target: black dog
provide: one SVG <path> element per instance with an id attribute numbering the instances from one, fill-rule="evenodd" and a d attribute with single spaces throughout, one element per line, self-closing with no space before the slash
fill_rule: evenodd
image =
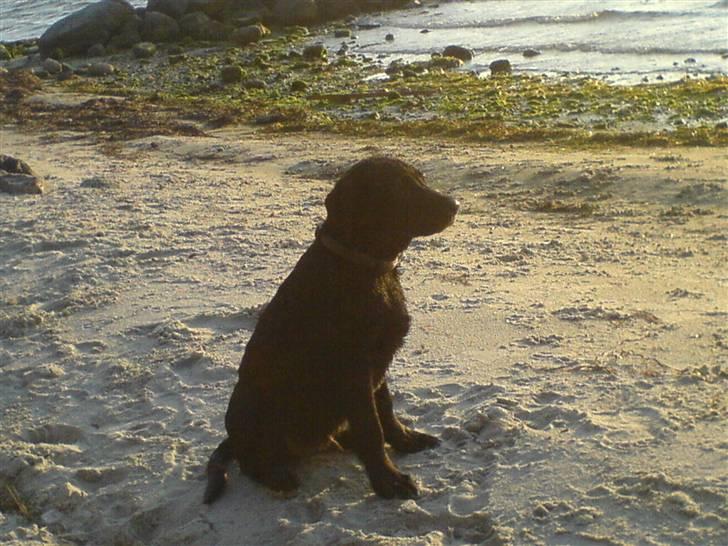
<path id="1" fill-rule="evenodd" d="M 326 199 L 327 218 L 317 231 L 316 238 L 266 307 L 245 350 L 225 419 L 228 436 L 215 450 L 208 464 L 208 482 L 203 501 L 210 504 L 222 493 L 226 480 L 226 464 L 236 458 L 243 473 L 276 491 L 291 491 L 299 485 L 293 466 L 298 459 L 333 440 L 356 453 L 364 465 L 374 491 L 384 498 L 410 498 L 418 495 L 413 479 L 397 470 L 385 451 L 385 441 L 398 452 L 413 453 L 438 444 L 435 437 L 407 428 L 395 417 L 384 373 L 408 332 L 410 321 L 396 267 L 398 257 L 414 237 L 439 233 L 453 222 L 459 203 L 426 187 L 422 173 L 400 160 L 376 156 L 356 163 L 341 178 Z"/>

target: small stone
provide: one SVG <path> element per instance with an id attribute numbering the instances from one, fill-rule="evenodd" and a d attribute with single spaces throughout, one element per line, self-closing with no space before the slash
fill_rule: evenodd
<path id="1" fill-rule="evenodd" d="M 390 42 L 395 40 L 395 38 L 394 34 L 390 33 L 385 36 L 385 40 Z"/>
<path id="2" fill-rule="evenodd" d="M 717 123 L 716 122 L 715 128 L 718 129 L 728 129 L 728 120 L 723 120 Z"/>
<path id="3" fill-rule="evenodd" d="M 135 58 L 141 59 L 142 58 L 150 58 L 155 54 L 157 50 L 156 45 L 150 42 L 140 42 L 133 46 L 132 52 Z"/>
<path id="4" fill-rule="evenodd" d="M 89 48 L 87 52 L 87 57 L 98 57 L 106 55 L 106 49 L 103 44 L 97 43 Z"/>
<path id="5" fill-rule="evenodd" d="M 430 30 L 428 29 L 423 29 L 419 32 L 422 34 L 425 34 L 430 33 Z"/>
<path id="6" fill-rule="evenodd" d="M 696 64 L 697 62 L 698 61 L 694 58 L 690 57 L 691 58 L 686 58 L 684 62 L 686 63 L 684 64 Z"/>
<path id="7" fill-rule="evenodd" d="M 46 58 L 42 64 L 42 68 L 49 74 L 53 75 L 58 74 L 62 71 L 62 63 L 52 58 Z"/>
<path id="8" fill-rule="evenodd" d="M 111 75 L 115 73 L 116 69 L 112 64 L 108 63 L 94 63 L 89 66 L 88 71 L 88 75 L 96 77 L 102 77 Z"/>
<path id="9" fill-rule="evenodd" d="M 327 58 L 327 50 L 323 44 L 318 43 L 305 47 L 303 51 L 303 58 L 311 60 L 321 60 Z"/>
<path id="10" fill-rule="evenodd" d="M 268 28 L 260 24 L 252 25 L 237 28 L 232 34 L 230 38 L 234 43 L 242 46 L 257 42 L 258 41 L 265 36 L 270 33 Z"/>
<path id="11" fill-rule="evenodd" d="M 0 169 L 0 192 L 15 194 L 42 194 L 44 190 L 42 181 L 37 177 L 32 175 L 24 174 L 9 173 Z"/>
<path id="12" fill-rule="evenodd" d="M 473 57 L 473 51 L 467 48 L 461 46 L 453 45 L 449 45 L 443 50 L 442 56 L 447 57 L 453 57 L 459 59 L 464 62 L 472 61 Z"/>
<path id="13" fill-rule="evenodd" d="M 290 89 L 294 92 L 299 92 L 306 91 L 308 88 L 308 84 L 305 82 L 301 80 L 294 80 L 291 84 Z"/>
<path id="14" fill-rule="evenodd" d="M 351 37 L 352 34 L 350 29 L 336 29 L 334 32 L 334 36 L 337 38 L 344 38 Z"/>
<path id="15" fill-rule="evenodd" d="M 268 86 L 265 81 L 258 79 L 249 79 L 242 82 L 242 87 L 246 89 L 264 89 Z"/>
<path id="16" fill-rule="evenodd" d="M 227 65 L 222 68 L 221 73 L 221 78 L 223 83 L 227 84 L 232 83 L 236 83 L 241 81 L 243 77 L 243 73 L 242 68 L 238 65 Z"/>
<path id="17" fill-rule="evenodd" d="M 512 67 L 510 62 L 506 59 L 500 59 L 494 61 L 490 63 L 489 67 L 493 75 L 498 74 L 508 74 L 512 73 Z"/>
<path id="18" fill-rule="evenodd" d="M 524 58 L 530 58 L 535 57 L 541 55 L 541 52 L 537 50 L 528 48 L 530 49 L 528 49 L 524 50 L 522 54 Z"/>

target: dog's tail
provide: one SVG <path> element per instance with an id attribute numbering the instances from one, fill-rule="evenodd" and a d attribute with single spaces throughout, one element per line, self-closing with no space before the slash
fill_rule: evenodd
<path id="1" fill-rule="evenodd" d="M 228 437 L 219 444 L 212 454 L 207 465 L 207 485 L 204 493 L 203 500 L 203 504 L 211 504 L 221 496 L 223 492 L 228 478 L 227 471 L 227 465 L 233 459 L 231 442 Z"/>

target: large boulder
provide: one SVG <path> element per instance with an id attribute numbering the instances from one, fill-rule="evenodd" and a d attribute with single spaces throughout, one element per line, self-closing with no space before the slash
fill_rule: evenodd
<path id="1" fill-rule="evenodd" d="M 133 18 L 129 19 L 122 27 L 109 41 L 106 45 L 111 49 L 124 49 L 129 48 L 142 41 L 141 32 L 143 20 L 139 15 L 135 14 Z"/>
<path id="2" fill-rule="evenodd" d="M 56 22 L 43 33 L 38 42 L 41 53 L 46 55 L 57 49 L 68 55 L 85 53 L 90 47 L 98 43 L 106 44 L 116 32 L 134 17 L 134 8 L 125 0 L 103 0 L 85 7 Z"/>
<path id="3" fill-rule="evenodd" d="M 199 40 L 208 40 L 213 41 L 226 39 L 229 33 L 225 26 L 219 21 L 212 19 L 202 12 L 193 12 L 185 15 L 179 20 L 179 26 L 183 35 Z"/>
<path id="4" fill-rule="evenodd" d="M 273 13 L 276 20 L 284 25 L 304 25 L 313 24 L 319 21 L 320 16 L 316 0 L 278 0 L 275 5 Z"/>
<path id="5" fill-rule="evenodd" d="M 154 42 L 168 42 L 176 40 L 179 36 L 180 32 L 180 28 L 176 20 L 169 16 L 159 12 L 149 11 L 145 11 L 142 29 L 142 37 L 145 41 Z"/>
<path id="6" fill-rule="evenodd" d="M 322 20 L 330 20 L 341 19 L 347 16 L 355 13 L 359 11 L 361 3 L 357 0 L 318 0 L 318 7 L 319 15 Z"/>
<path id="7" fill-rule="evenodd" d="M 224 14 L 224 13 L 228 7 L 229 1 L 227 0 L 189 0 L 187 8 L 188 13 L 197 11 L 202 12 L 211 17 L 218 17 Z"/>
<path id="8" fill-rule="evenodd" d="M 146 10 L 155 12 L 159 12 L 179 20 L 184 15 L 188 8 L 189 0 L 148 0 Z"/>

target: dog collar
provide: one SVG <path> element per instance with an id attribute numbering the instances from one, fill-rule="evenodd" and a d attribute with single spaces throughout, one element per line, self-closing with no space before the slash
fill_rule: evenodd
<path id="1" fill-rule="evenodd" d="M 399 260 L 399 256 L 392 260 L 384 260 L 373 257 L 367 254 L 348 247 L 339 242 L 328 234 L 323 233 L 320 225 L 316 231 L 316 237 L 322 244 L 325 248 L 334 254 L 350 262 L 370 269 L 380 275 L 387 273 L 393 270 L 397 267 Z"/>

